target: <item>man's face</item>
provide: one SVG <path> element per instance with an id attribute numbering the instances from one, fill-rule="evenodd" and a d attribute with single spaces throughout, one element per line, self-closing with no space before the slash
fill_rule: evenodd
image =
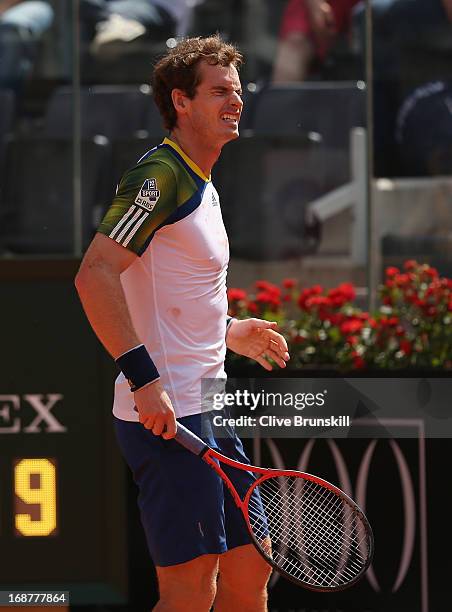
<path id="1" fill-rule="evenodd" d="M 197 87 L 195 97 L 189 101 L 188 117 L 194 130 L 211 145 L 217 145 L 221 146 L 239 136 L 238 126 L 243 106 L 241 84 L 237 70 L 232 64 L 226 67 L 219 65 L 210 65 L 203 60 L 198 67 L 200 78 L 200 83 Z"/>

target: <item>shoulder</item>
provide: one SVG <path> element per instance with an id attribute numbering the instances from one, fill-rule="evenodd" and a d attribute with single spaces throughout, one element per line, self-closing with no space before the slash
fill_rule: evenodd
<path id="1" fill-rule="evenodd" d="M 159 189 L 158 185 L 174 188 L 177 182 L 177 177 L 171 165 L 164 159 L 153 154 L 152 157 L 144 159 L 125 172 L 118 186 L 117 194 L 123 193 L 143 187 L 146 190 Z"/>

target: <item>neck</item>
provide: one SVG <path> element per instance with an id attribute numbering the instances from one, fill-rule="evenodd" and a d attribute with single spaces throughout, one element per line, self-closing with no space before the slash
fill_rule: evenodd
<path id="1" fill-rule="evenodd" d="M 203 142 L 195 135 L 190 135 L 176 127 L 170 134 L 169 138 L 179 146 L 184 152 L 202 171 L 206 177 L 210 176 L 212 168 L 218 159 L 222 147 L 218 145 L 215 146 L 211 144 Z"/>

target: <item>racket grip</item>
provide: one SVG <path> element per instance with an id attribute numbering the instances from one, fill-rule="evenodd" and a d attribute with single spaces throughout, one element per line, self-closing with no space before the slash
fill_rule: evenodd
<path id="1" fill-rule="evenodd" d="M 177 421 L 177 431 L 176 435 L 174 439 L 188 450 L 196 455 L 200 455 L 204 453 L 209 447 L 195 434 L 188 429 L 183 425 Z"/>

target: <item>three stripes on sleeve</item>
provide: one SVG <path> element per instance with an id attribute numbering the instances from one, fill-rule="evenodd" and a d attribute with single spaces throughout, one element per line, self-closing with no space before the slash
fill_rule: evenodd
<path id="1" fill-rule="evenodd" d="M 109 235 L 109 237 L 113 239 L 126 248 L 136 233 L 149 216 L 149 212 L 147 212 L 142 208 L 136 205 L 131 205 L 127 212 L 122 217 L 113 229 Z"/>

